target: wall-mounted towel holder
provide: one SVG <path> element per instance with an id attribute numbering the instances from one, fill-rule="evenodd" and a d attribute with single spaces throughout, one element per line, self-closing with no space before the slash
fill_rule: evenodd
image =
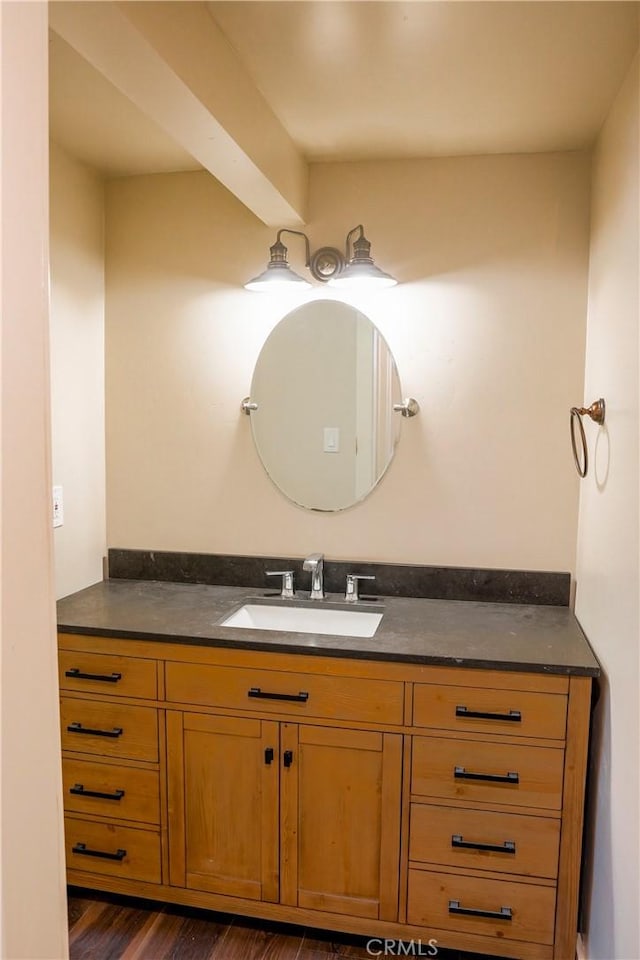
<path id="1" fill-rule="evenodd" d="M 575 466 L 580 478 L 586 477 L 588 470 L 588 451 L 582 419 L 582 415 L 587 415 L 599 425 L 603 425 L 605 421 L 605 400 L 600 398 L 588 407 L 572 407 L 570 411 L 570 431 L 572 448 Z M 578 454 L 575 427 L 576 422 L 578 424 L 582 451 L 582 459 Z"/>

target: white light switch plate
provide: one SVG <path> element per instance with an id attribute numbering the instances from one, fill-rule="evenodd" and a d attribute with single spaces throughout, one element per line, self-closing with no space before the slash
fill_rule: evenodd
<path id="1" fill-rule="evenodd" d="M 63 506 L 63 490 L 62 486 L 53 486 L 52 490 L 53 496 L 53 528 L 62 526 L 64 521 Z"/>
<path id="2" fill-rule="evenodd" d="M 324 440 L 323 451 L 329 453 L 338 453 L 340 448 L 340 427 L 324 427 Z"/>

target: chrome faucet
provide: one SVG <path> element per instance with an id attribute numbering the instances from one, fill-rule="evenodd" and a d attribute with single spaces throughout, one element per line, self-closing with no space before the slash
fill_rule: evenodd
<path id="1" fill-rule="evenodd" d="M 323 583 L 323 568 L 324 558 L 323 554 L 317 553 L 311 555 L 304 560 L 303 565 L 303 570 L 312 571 L 310 600 L 321 600 L 325 599 Z"/>

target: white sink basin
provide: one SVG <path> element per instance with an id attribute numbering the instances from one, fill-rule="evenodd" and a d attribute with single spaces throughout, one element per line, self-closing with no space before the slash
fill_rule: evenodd
<path id="1" fill-rule="evenodd" d="M 340 610 L 312 607 L 284 606 L 250 603 L 243 606 L 221 623 L 221 626 L 255 629 L 359 637 L 373 637 L 384 613 L 348 609 Z"/>

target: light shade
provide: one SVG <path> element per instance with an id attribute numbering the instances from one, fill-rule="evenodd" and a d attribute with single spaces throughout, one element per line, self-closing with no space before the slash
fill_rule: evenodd
<path id="1" fill-rule="evenodd" d="M 328 281 L 330 286 L 341 288 L 378 288 L 389 287 L 397 284 L 397 280 L 376 266 L 370 255 L 371 244 L 364 235 L 363 226 L 359 225 L 350 232 L 347 237 L 347 257 L 349 253 L 349 242 L 351 235 L 358 231 L 360 235 L 353 243 L 353 255 L 340 273 Z"/>
<path id="2" fill-rule="evenodd" d="M 365 262 L 353 260 L 345 267 L 340 275 L 328 281 L 328 285 L 332 287 L 343 288 L 351 287 L 374 288 L 392 287 L 398 282 L 394 277 L 378 268 L 373 261 Z"/>
<path id="3" fill-rule="evenodd" d="M 266 269 L 256 277 L 244 284 L 245 290 L 264 291 L 291 290 L 296 289 L 301 290 L 312 286 L 309 282 L 294 272 L 287 264 L 269 263 Z"/>

